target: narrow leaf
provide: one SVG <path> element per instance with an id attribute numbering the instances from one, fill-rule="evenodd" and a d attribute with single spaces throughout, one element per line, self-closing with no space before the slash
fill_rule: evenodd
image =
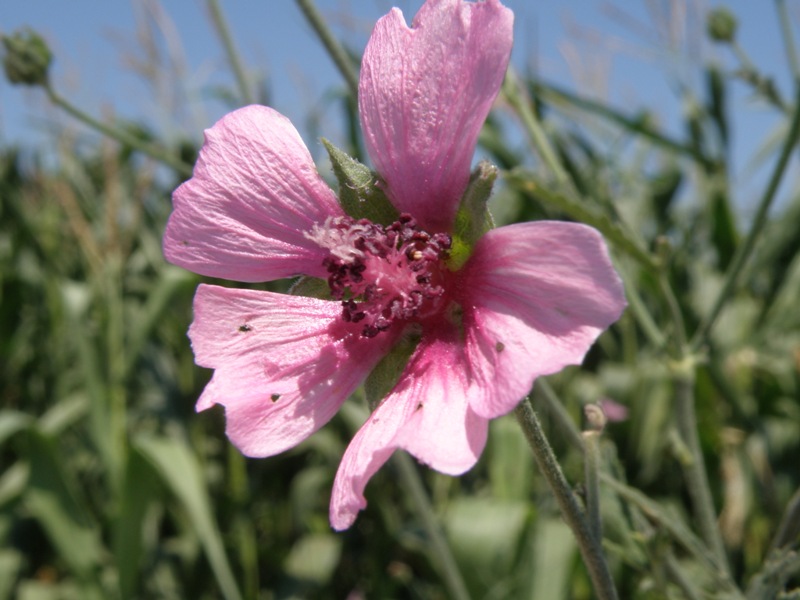
<path id="1" fill-rule="evenodd" d="M 170 438 L 143 436 L 135 441 L 135 446 L 157 471 L 166 485 L 175 495 L 183 506 L 199 538 L 218 583 L 223 597 L 227 600 L 240 600 L 241 596 L 223 546 L 222 536 L 213 516 L 209 495 L 199 465 L 184 441 Z"/>
<path id="2" fill-rule="evenodd" d="M 101 564 L 104 551 L 99 538 L 99 525 L 95 523 L 86 509 L 87 502 L 78 496 L 76 483 L 71 481 L 63 469 L 60 455 L 51 439 L 32 429 L 28 436 L 30 468 L 29 483 L 24 499 L 29 511 L 39 522 L 63 561 L 67 564 L 77 577 L 86 583 L 96 581 L 97 569 Z"/>

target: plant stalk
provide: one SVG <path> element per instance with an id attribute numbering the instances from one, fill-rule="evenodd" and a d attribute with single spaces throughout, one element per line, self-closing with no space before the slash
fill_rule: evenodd
<path id="1" fill-rule="evenodd" d="M 513 69 L 509 68 L 502 86 L 502 92 L 508 102 L 517 114 L 520 119 L 532 145 L 538 152 L 541 158 L 552 172 L 559 185 L 566 186 L 569 182 L 569 177 L 546 136 L 538 118 L 532 109 L 529 100 L 522 95 L 520 88 L 520 82 Z"/>
<path id="2" fill-rule="evenodd" d="M 122 130 L 110 126 L 98 120 L 74 106 L 56 92 L 49 83 L 45 83 L 43 87 L 50 101 L 75 118 L 106 136 L 117 141 L 122 144 L 149 156 L 154 159 L 170 167 L 182 176 L 191 177 L 192 173 L 192 167 L 165 150 L 148 143 Z"/>
<path id="3" fill-rule="evenodd" d="M 331 32 L 312 0 L 295 0 L 298 6 L 326 49 L 345 80 L 354 98 L 358 98 L 358 75 L 354 67 L 352 60 L 346 50 Z"/>
<path id="4" fill-rule="evenodd" d="M 537 463 L 555 496 L 563 517 L 572 531 L 594 586 L 594 590 L 600 600 L 618 600 L 618 595 L 601 544 L 601 540 L 595 538 L 584 514 L 577 501 L 545 436 L 540 423 L 527 397 L 515 408 L 515 414 L 532 450 Z"/>
<path id="5" fill-rule="evenodd" d="M 678 429 L 682 440 L 688 449 L 692 460 L 681 461 L 681 465 L 701 537 L 713 553 L 721 568 L 730 576 L 730 568 L 718 525 L 698 434 L 694 393 L 694 366 L 687 362 L 677 367 L 680 371 L 675 378 L 675 400 Z"/>
<path id="6" fill-rule="evenodd" d="M 236 80 L 239 94 L 242 101 L 246 106 L 254 102 L 249 82 L 241 60 L 226 20 L 219 5 L 219 0 L 207 0 L 212 22 L 223 45 L 227 58 Z"/>

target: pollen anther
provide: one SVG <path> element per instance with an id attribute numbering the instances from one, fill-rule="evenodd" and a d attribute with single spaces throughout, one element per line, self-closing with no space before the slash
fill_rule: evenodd
<path id="1" fill-rule="evenodd" d="M 364 323 L 360 335 L 371 338 L 390 328 L 394 322 L 415 320 L 428 316 L 439 309 L 439 300 L 443 295 L 441 262 L 447 257 L 451 244 L 451 237 L 445 234 L 430 234 L 417 228 L 415 220 L 404 213 L 393 223 L 385 227 L 363 219 L 357 221 L 348 217 L 327 218 L 323 225 L 317 225 L 304 235 L 331 252 L 322 262 L 329 274 L 328 281 L 332 297 L 342 301 L 342 318 L 345 322 Z"/>

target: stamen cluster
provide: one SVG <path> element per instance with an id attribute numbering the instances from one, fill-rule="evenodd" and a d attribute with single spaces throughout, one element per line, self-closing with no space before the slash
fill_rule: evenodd
<path id="1" fill-rule="evenodd" d="M 333 298 L 342 301 L 342 317 L 346 322 L 363 323 L 362 336 L 371 338 L 390 328 L 395 321 L 404 321 L 426 317 L 437 310 L 444 292 L 442 284 L 441 261 L 447 257 L 451 244 L 450 236 L 442 233 L 430 234 L 418 228 L 414 219 L 409 214 L 402 214 L 397 221 L 385 227 L 365 219 L 355 220 L 348 217 L 331 219 L 309 236 L 330 249 L 330 255 L 322 262 L 329 272 L 328 281 Z"/>

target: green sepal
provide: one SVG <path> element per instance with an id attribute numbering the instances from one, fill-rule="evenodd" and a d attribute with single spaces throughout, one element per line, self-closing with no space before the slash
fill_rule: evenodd
<path id="1" fill-rule="evenodd" d="M 467 187 L 456 215 L 448 267 L 454 271 L 460 269 L 466 262 L 470 256 L 478 239 L 495 226 L 488 208 L 488 201 L 492 191 L 493 185 L 498 175 L 498 168 L 486 161 L 481 161 L 472 173 Z"/>
<path id="2" fill-rule="evenodd" d="M 365 396 L 371 411 L 374 411 L 383 398 L 385 398 L 394 387 L 402 374 L 421 337 L 419 329 L 410 325 L 399 341 L 395 344 L 390 352 L 379 362 L 366 379 L 364 385 Z"/>
<path id="3" fill-rule="evenodd" d="M 372 170 L 333 145 L 327 140 L 322 137 L 321 141 L 328 153 L 332 164 L 333 170 L 339 184 L 339 201 L 346 214 L 355 219 L 367 219 L 375 223 L 387 225 L 397 220 L 399 214 L 380 187 L 379 178 Z"/>
<path id="4" fill-rule="evenodd" d="M 329 286 L 326 280 L 321 279 L 309 276 L 300 276 L 292 285 L 289 290 L 289 294 L 300 296 L 319 299 L 328 300 L 332 299 Z"/>

